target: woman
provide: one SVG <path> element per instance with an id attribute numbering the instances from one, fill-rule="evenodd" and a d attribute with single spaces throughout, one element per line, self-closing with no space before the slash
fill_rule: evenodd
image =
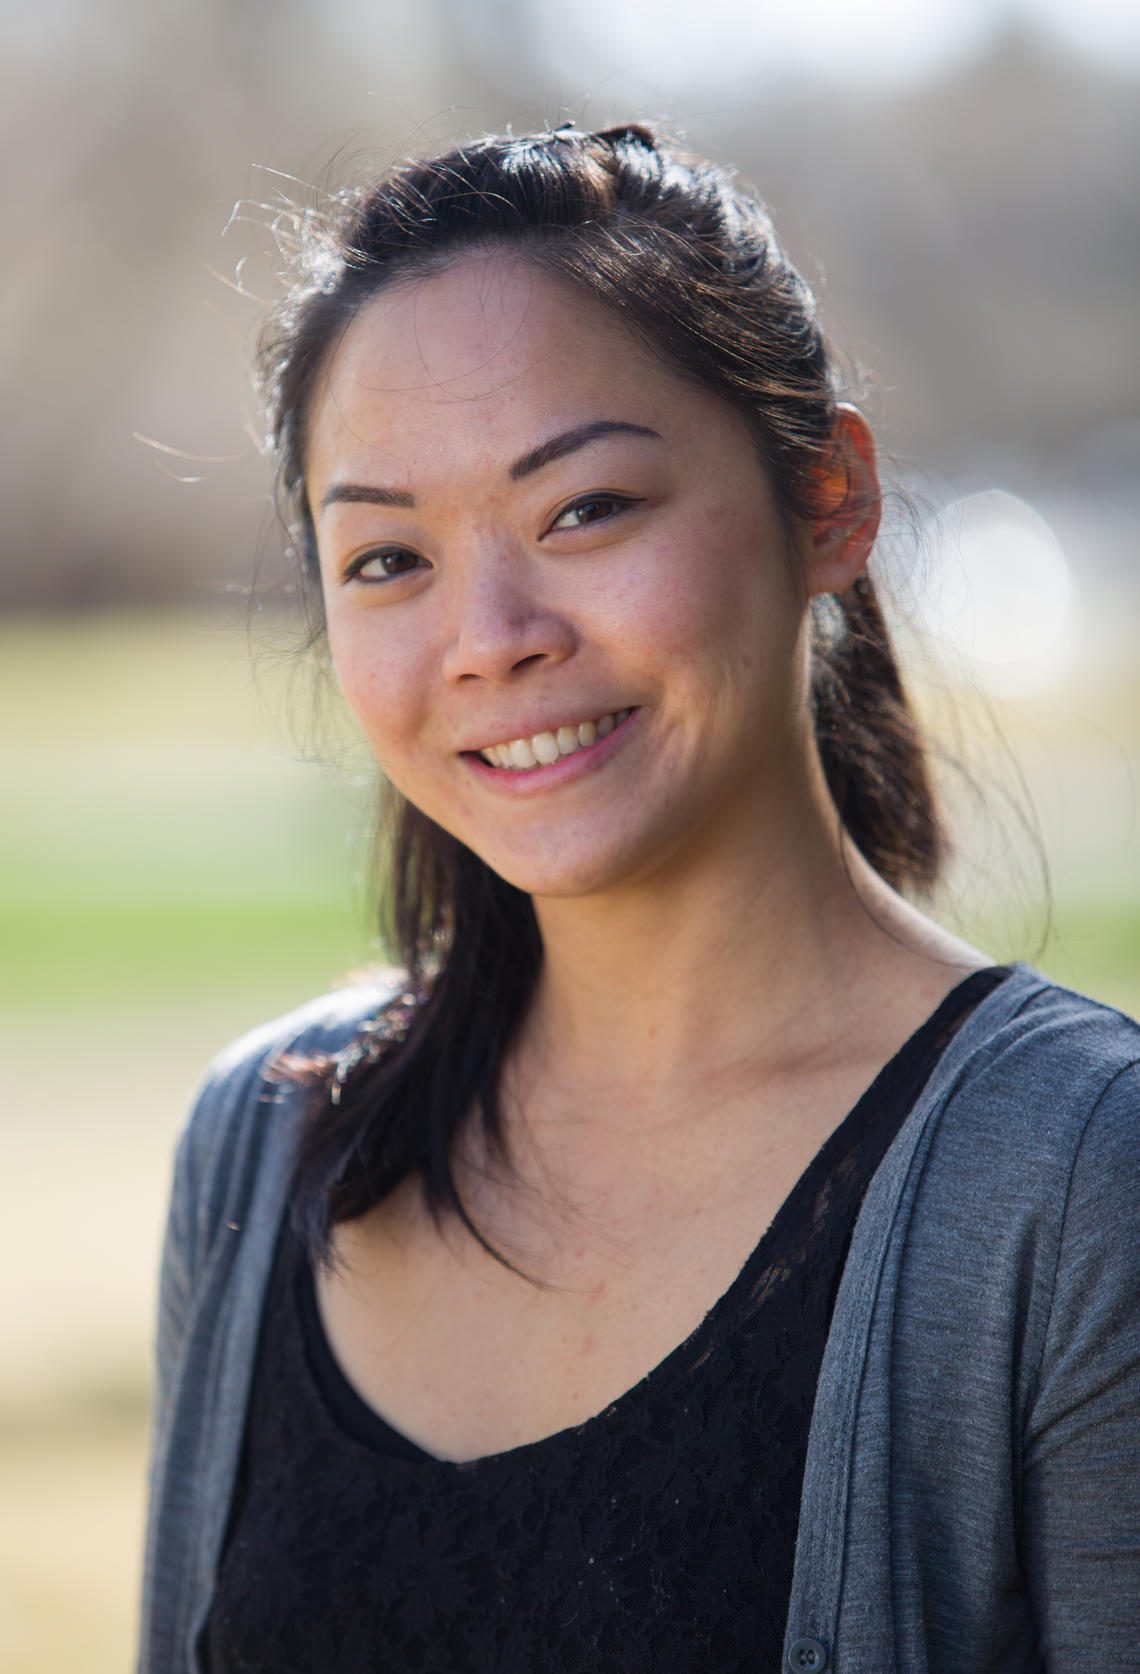
<path id="1" fill-rule="evenodd" d="M 634 127 L 483 141 L 347 194 L 305 232 L 299 277 L 265 332 L 261 361 L 281 479 L 342 687 L 399 799 L 389 890 L 400 985 L 335 995 L 238 1044 L 214 1066 L 180 1150 L 163 1271 L 157 1435 L 142 1663 L 144 1670 L 822 1670 L 1021 1670 L 1140 1666 L 1140 1267 L 1135 1185 L 1140 1033 L 1129 1021 L 958 942 L 907 901 L 935 881 L 944 843 L 868 566 L 880 516 L 874 450 L 865 420 L 843 403 L 810 293 L 780 252 L 762 208 L 723 172 Z"/>

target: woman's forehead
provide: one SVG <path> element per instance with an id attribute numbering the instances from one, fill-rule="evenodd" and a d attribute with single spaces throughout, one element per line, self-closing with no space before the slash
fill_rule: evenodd
<path id="1" fill-rule="evenodd" d="M 563 419 L 577 423 L 612 415 L 653 424 L 655 414 L 676 429 L 687 397 L 701 407 L 709 398 L 682 379 L 604 306 L 516 257 L 495 253 L 468 257 L 426 277 L 395 284 L 367 300 L 346 329 L 316 387 L 309 422 L 308 474 L 320 475 L 333 456 L 391 446 L 402 452 L 423 437 L 468 436 L 473 445 L 495 432 L 513 440 Z"/>
<path id="2" fill-rule="evenodd" d="M 393 285 L 371 297 L 357 312 L 330 357 L 324 380 L 340 401 L 379 394 L 404 395 L 427 401 L 471 401 L 493 396 L 528 377 L 597 378 L 607 381 L 638 380 L 654 365 L 665 378 L 669 372 L 609 310 L 572 287 L 516 257 L 497 253 L 466 257 L 433 274 Z"/>

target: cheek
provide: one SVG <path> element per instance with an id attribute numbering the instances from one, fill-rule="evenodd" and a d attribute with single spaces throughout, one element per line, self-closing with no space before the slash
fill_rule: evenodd
<path id="1" fill-rule="evenodd" d="M 411 637 L 398 632 L 378 631 L 380 625 L 366 611 L 347 619 L 330 616 L 328 627 L 329 644 L 334 670 L 346 702 L 359 722 L 382 766 L 384 757 L 397 753 L 417 727 L 423 712 L 423 660 L 421 651 Z"/>
<path id="2" fill-rule="evenodd" d="M 786 555 L 769 529 L 757 530 L 743 519 L 712 515 L 648 548 L 639 562 L 623 575 L 612 596 L 613 626 L 620 624 L 659 659 L 709 658 L 709 674 L 753 668 L 759 660 L 772 661 L 774 674 L 795 644 L 799 616 Z"/>

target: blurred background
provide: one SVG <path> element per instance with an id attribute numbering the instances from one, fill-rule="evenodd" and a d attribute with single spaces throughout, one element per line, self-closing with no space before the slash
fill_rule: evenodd
<path id="1" fill-rule="evenodd" d="M 0 580 L 0 928 L 3 1048 L 0 1193 L 0 1663 L 11 1674 L 122 1669 L 130 1664 L 141 1519 L 150 1310 L 172 1139 L 201 1066 L 229 1038 L 376 957 L 364 902 L 371 785 L 364 755 L 300 638 L 243 369 L 261 300 L 275 294 L 274 216 L 360 170 L 489 129 L 656 118 L 755 181 L 822 304 L 884 443 L 900 509 L 882 553 L 915 688 L 936 730 L 961 850 L 939 909 L 1005 957 L 1022 956 L 1125 1009 L 1140 1010 L 1140 552 L 1140 330 L 1140 10 L 1111 0 L 796 0 L 208 0 L 9 0 L 0 17 L 0 115 L 7 197 L 0 352 L 6 380 Z"/>

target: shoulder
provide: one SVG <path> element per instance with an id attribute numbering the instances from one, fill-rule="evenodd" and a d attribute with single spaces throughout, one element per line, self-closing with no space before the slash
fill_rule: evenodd
<path id="1" fill-rule="evenodd" d="M 347 1047 L 369 1021 L 401 991 L 402 973 L 393 968 L 378 968 L 345 986 L 310 1001 L 281 1016 L 252 1029 L 229 1044 L 211 1061 L 200 1085 L 200 1095 L 214 1096 L 233 1086 L 242 1085 L 263 1076 L 283 1054 L 332 1056 Z"/>
<path id="2" fill-rule="evenodd" d="M 1013 966 L 1008 985 L 1016 1004 L 1014 1016 L 1023 1031 L 1039 1038 L 1066 1045 L 1080 1055 L 1098 1059 L 1107 1053 L 1122 1052 L 1129 1060 L 1140 1056 L 1140 1022 L 1116 1008 L 1059 984 L 1024 963 Z"/>
<path id="3" fill-rule="evenodd" d="M 1140 1026 L 1119 1012 L 1058 986 L 1021 965 L 976 1008 L 943 1055 L 868 1204 L 875 1208 L 881 1229 L 899 1231 L 905 1246 L 902 1274 L 926 1313 L 953 1298 L 962 1319 L 1025 1320 L 1026 1295 L 1039 1299 L 1045 1319 L 1053 1286 L 1074 1245 L 1089 1237 L 1101 1248 L 1110 1223 L 1116 1247 L 1131 1240 L 1140 1253 L 1140 1195 L 1121 1188 L 1140 1174 Z M 1097 1205 L 1113 1203 L 1108 1216 Z"/>
<path id="4" fill-rule="evenodd" d="M 1044 1348 L 1044 1331 L 1059 1296 L 1095 1266 L 1123 1311 L 1135 1317 L 1135 1288 L 1140 1280 L 1140 1195 L 1134 1189 L 1140 1173 L 1140 1025 L 1119 1012 L 1059 986 L 1021 965 L 973 1014 L 949 1049 L 942 1084 L 928 1103 L 927 1146 L 920 1138 L 913 1155 L 905 1269 L 926 1314 L 951 1310 L 979 1329 L 984 1321 L 1003 1339 L 1008 1328 L 1019 1333 L 1031 1364 Z"/>
<path id="5" fill-rule="evenodd" d="M 1010 1411 L 1025 1413 L 1052 1366 L 1066 1361 L 1064 1342 L 1088 1344 L 1077 1325 L 1089 1317 L 1093 1290 L 1107 1337 L 1130 1352 L 1140 1324 L 1140 1192 L 1140 1026 L 1125 1016 L 1020 966 L 975 1009 L 950 1044 L 866 1197 L 860 1233 L 851 1248 L 867 1295 L 889 1297 L 890 1334 L 918 1404 L 945 1417 L 945 1400 L 955 1398 L 980 1426 L 985 1411 L 994 1447 L 1007 1432 Z"/>
<path id="6" fill-rule="evenodd" d="M 1085 1117 L 1114 1083 L 1140 1063 L 1140 1024 L 1120 1011 L 1061 986 L 1020 963 L 1006 981 L 983 1001 L 961 1032 L 961 1050 L 946 1053 L 954 1078 L 953 1101 L 998 1111 L 1013 1126 L 1035 1122 L 1046 1109 L 1071 1123 Z"/>
<path id="7" fill-rule="evenodd" d="M 1140 1109 L 1135 1100 L 1140 1070 L 1140 1024 L 1121 1012 L 1054 983 L 1021 964 L 977 1010 L 962 1031 L 964 1052 L 950 1055 L 953 1080 L 948 1103 L 961 1121 L 966 1113 L 1000 1130 L 1007 1140 L 1067 1140 L 1076 1145 L 1094 1114 L 1140 1131 Z"/>
<path id="8" fill-rule="evenodd" d="M 226 1047 L 210 1064 L 196 1091 L 180 1140 L 175 1167 L 172 1214 L 193 1220 L 203 1232 L 223 1218 L 238 1218 L 267 1152 L 279 1154 L 291 1143 L 296 1117 L 310 1093 L 306 1083 L 283 1068 L 283 1059 L 334 1058 L 351 1047 L 371 1020 L 401 991 L 401 972 L 387 969 L 375 971 L 357 983 L 323 996 L 250 1031 Z"/>
<path id="9" fill-rule="evenodd" d="M 364 1026 L 400 991 L 401 973 L 387 968 L 307 1003 L 244 1034 L 222 1050 L 208 1066 L 194 1100 L 189 1127 L 205 1131 L 226 1120 L 267 1087 L 281 1085 L 276 1067 L 283 1057 L 335 1057 L 355 1040 Z"/>
<path id="10" fill-rule="evenodd" d="M 1091 1157 L 1090 1134 L 1122 1155 L 1132 1155 L 1140 1142 L 1140 1025 L 1121 1012 L 1054 983 L 1027 966 L 1014 966 L 1013 974 L 971 1014 L 932 1079 L 932 1164 L 937 1175 L 949 1174 L 973 1200 L 976 1213 L 990 1205 L 997 1215 L 1014 1202 L 1059 1205 L 1082 1154 Z"/>

